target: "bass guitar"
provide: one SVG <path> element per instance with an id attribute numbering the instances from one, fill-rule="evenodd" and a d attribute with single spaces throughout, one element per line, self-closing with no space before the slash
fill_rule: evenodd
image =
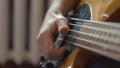
<path id="1" fill-rule="evenodd" d="M 88 61 L 93 55 L 98 55 L 96 54 L 118 61 L 120 61 L 120 22 L 120 0 L 81 0 L 77 7 L 72 16 L 68 17 L 69 22 L 68 23 L 70 29 L 68 34 L 66 35 L 62 35 L 60 34 L 56 41 L 55 46 L 57 48 L 61 47 L 59 46 L 61 45 L 65 45 L 68 49 L 68 50 L 65 55 L 64 59 L 60 61 L 54 60 L 45 61 L 43 57 L 40 58 L 42 58 L 40 64 L 41 64 L 41 68 L 85 68 L 85 66 Z"/>

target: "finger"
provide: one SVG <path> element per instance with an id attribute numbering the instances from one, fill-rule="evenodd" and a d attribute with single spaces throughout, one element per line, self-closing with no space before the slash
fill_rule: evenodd
<path id="1" fill-rule="evenodd" d="M 65 47 L 55 48 L 54 47 L 53 34 L 51 32 L 47 31 L 43 33 L 41 34 L 43 35 L 41 35 L 39 40 L 41 41 L 38 41 L 40 46 L 41 51 L 45 58 L 47 60 L 52 59 L 50 60 L 54 59 L 58 60 L 62 58 L 64 54 L 64 53 L 66 50 L 66 48 Z"/>
<path id="2" fill-rule="evenodd" d="M 66 18 L 61 18 L 63 19 L 59 19 L 57 22 L 58 26 L 58 29 L 59 33 L 63 34 L 67 34 L 69 30 L 68 25 L 67 27 L 67 22 L 68 22 Z"/>
<path id="3" fill-rule="evenodd" d="M 63 57 L 66 50 L 66 48 L 65 47 L 55 48 L 54 47 L 53 35 L 48 33 L 46 34 L 49 34 L 45 37 L 43 37 L 48 39 L 44 41 L 46 42 L 43 44 L 47 47 L 46 48 L 44 52 L 45 59 L 48 60 L 54 60 L 52 59 L 59 60 L 63 58 L 61 57 Z"/>
<path id="4" fill-rule="evenodd" d="M 52 49 L 49 53 L 49 59 L 48 57 L 49 61 L 51 59 L 58 60 L 62 59 L 66 50 L 66 47 L 59 47 L 61 48 L 56 48 Z"/>
<path id="5" fill-rule="evenodd" d="M 53 49 L 54 45 L 53 38 L 52 34 L 48 31 L 45 31 L 41 33 L 37 36 L 39 37 L 37 38 L 40 49 L 41 53 L 46 57 L 47 57 L 49 51 Z"/>

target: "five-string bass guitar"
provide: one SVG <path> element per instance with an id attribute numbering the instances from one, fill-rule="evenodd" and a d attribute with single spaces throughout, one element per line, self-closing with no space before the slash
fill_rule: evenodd
<path id="1" fill-rule="evenodd" d="M 60 61 L 54 60 L 45 61 L 44 59 L 41 59 L 40 65 L 41 63 L 41 68 L 85 68 L 85 65 L 91 57 L 92 56 L 95 54 L 93 53 L 97 54 L 110 58 L 117 61 L 120 61 L 120 22 L 120 0 L 81 0 L 73 15 L 70 17 L 68 17 L 69 21 L 68 24 L 70 29 L 68 34 L 63 36 L 64 35 L 59 35 L 59 36 L 56 41 L 55 46 L 57 48 L 61 47 L 59 46 L 61 45 L 65 45 L 68 49 L 68 50 L 65 55 L 64 59 Z"/>

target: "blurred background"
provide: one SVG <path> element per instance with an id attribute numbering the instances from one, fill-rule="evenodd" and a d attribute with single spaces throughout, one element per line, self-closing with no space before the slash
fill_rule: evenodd
<path id="1" fill-rule="evenodd" d="M 21 65 L 23 65 L 23 68 L 29 68 L 33 66 L 38 67 L 40 59 L 40 53 L 36 38 L 37 35 L 42 24 L 43 19 L 46 12 L 50 5 L 51 1 L 52 0 L 0 0 L 0 68 L 22 68 Z M 24 67 L 25 66 L 27 67 Z"/>

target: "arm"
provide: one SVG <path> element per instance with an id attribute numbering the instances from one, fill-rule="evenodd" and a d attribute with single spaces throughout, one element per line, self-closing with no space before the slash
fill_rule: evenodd
<path id="1" fill-rule="evenodd" d="M 50 8 L 46 14 L 45 18 L 43 22 L 43 24 L 41 28 L 37 38 L 39 46 L 40 46 L 40 50 L 42 54 L 43 53 L 45 58 L 48 60 L 49 59 L 61 59 L 66 49 L 65 47 L 62 47 L 58 49 L 54 48 L 54 43 L 55 37 L 56 37 L 58 33 L 67 34 L 67 33 L 69 29 L 67 25 L 67 19 L 63 16 L 66 16 L 68 12 L 76 6 L 78 1 L 80 0 L 54 0 L 51 6 L 50 7 Z"/>

